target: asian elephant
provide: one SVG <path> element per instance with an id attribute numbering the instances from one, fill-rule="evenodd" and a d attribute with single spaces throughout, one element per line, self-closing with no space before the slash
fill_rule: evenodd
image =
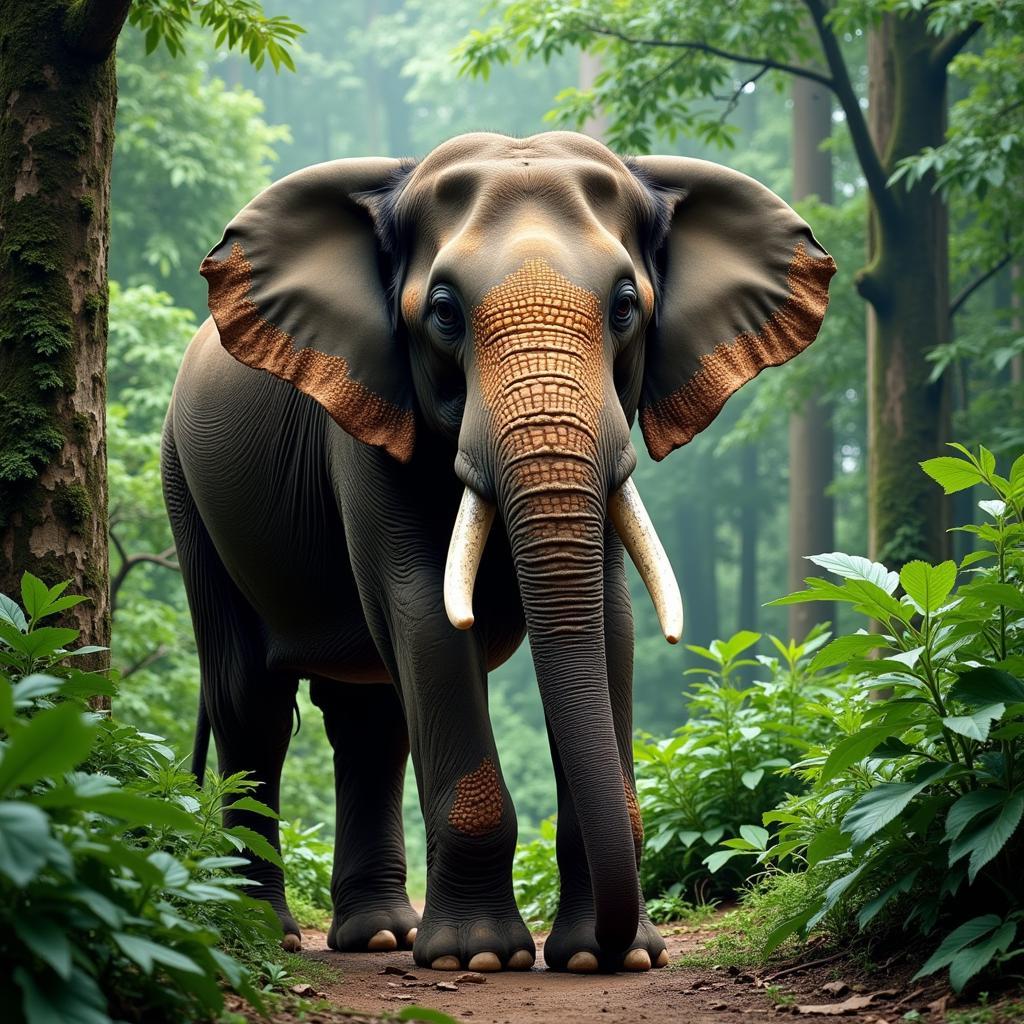
<path id="1" fill-rule="evenodd" d="M 256 795 L 276 809 L 298 678 L 308 678 L 334 751 L 338 810 L 330 946 L 343 951 L 412 948 L 416 963 L 440 969 L 528 969 L 536 949 L 512 898 L 511 865 L 518 829 L 487 716 L 487 676 L 529 635 L 557 779 L 560 909 L 543 953 L 548 967 L 584 972 L 664 966 L 666 946 L 644 912 L 637 871 L 642 841 L 631 754 L 632 620 L 623 562 L 624 544 L 648 584 L 668 640 L 678 640 L 683 620 L 677 585 L 634 487 L 630 426 L 637 414 L 649 452 L 659 461 L 709 424 L 730 395 L 765 367 L 783 363 L 812 342 L 824 315 L 834 262 L 787 203 L 747 176 L 706 161 L 676 157 L 621 158 L 583 134 L 553 132 L 522 139 L 484 133 L 455 137 L 419 160 L 347 158 L 300 170 L 269 187 L 238 214 L 203 265 L 212 311 L 185 354 L 166 422 L 162 457 L 165 494 L 194 622 L 202 675 L 196 756 L 201 772 L 211 726 L 222 772 L 249 771 L 261 785 Z M 427 832 L 428 882 L 422 921 L 407 899 L 401 809 L 403 770 L 410 748 Z M 249 871 L 282 920 L 288 946 L 299 947 L 279 868 L 255 858 Z M 276 822 L 229 806 L 228 821 L 256 829 L 277 846 Z"/>

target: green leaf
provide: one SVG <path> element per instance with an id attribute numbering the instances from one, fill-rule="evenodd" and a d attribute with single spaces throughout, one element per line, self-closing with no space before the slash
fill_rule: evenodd
<path id="1" fill-rule="evenodd" d="M 409 1006 L 401 1008 L 395 1019 L 401 1021 L 421 1022 L 421 1024 L 458 1024 L 453 1018 L 438 1010 L 417 1006 Z"/>
<path id="2" fill-rule="evenodd" d="M 971 821 L 979 814 L 1003 803 L 1009 795 L 1005 789 L 993 788 L 974 790 L 960 797 L 950 808 L 947 814 L 945 829 L 945 841 L 955 841 Z"/>
<path id="3" fill-rule="evenodd" d="M 70 943 L 63 930 L 44 914 L 24 914 L 11 917 L 15 935 L 36 956 L 51 967 L 60 978 L 66 981 L 70 979 L 72 967 L 72 952 Z"/>
<path id="4" fill-rule="evenodd" d="M 956 564 L 952 561 L 946 561 L 934 567 L 923 561 L 917 560 L 908 563 L 900 570 L 899 578 L 904 590 L 923 612 L 933 612 L 939 609 L 947 599 L 956 581 Z"/>
<path id="5" fill-rule="evenodd" d="M 48 983 L 40 987 L 24 967 L 18 967 L 13 974 L 13 979 L 23 995 L 22 1006 L 27 1024 L 110 1024 L 110 1018 L 106 1012 L 107 1002 L 93 977 L 78 967 L 73 968 L 70 981 L 53 983 L 49 978 Z"/>
<path id="6" fill-rule="evenodd" d="M 969 920 L 949 934 L 911 980 L 914 981 L 927 976 L 949 965 L 960 950 L 993 932 L 1003 924 L 1002 919 L 993 913 Z"/>
<path id="7" fill-rule="evenodd" d="M 752 856 L 754 851 L 730 849 L 716 851 L 704 858 L 703 863 L 708 869 L 710 874 L 714 874 L 724 866 L 728 861 L 737 856 Z"/>
<path id="8" fill-rule="evenodd" d="M 968 946 L 956 954 L 950 966 L 950 983 L 956 992 L 961 992 L 967 983 L 985 967 L 996 954 L 1007 950 L 1015 937 L 1017 926 L 1015 922 L 1007 921 L 987 939 L 974 945 Z"/>
<path id="9" fill-rule="evenodd" d="M 154 966 L 158 964 L 162 966 L 187 973 L 203 975 L 204 971 L 195 961 L 173 949 L 137 935 L 115 932 L 111 936 L 123 953 L 147 974 L 152 973 Z"/>
<path id="10" fill-rule="evenodd" d="M 812 868 L 824 860 L 848 849 L 850 843 L 848 836 L 844 835 L 837 826 L 831 826 L 816 835 L 808 844 L 807 853 L 808 867 Z"/>
<path id="11" fill-rule="evenodd" d="M 235 836 L 247 848 L 258 857 L 283 869 L 284 865 L 280 855 L 269 842 L 266 838 L 253 830 L 244 826 L 235 826 L 226 830 L 228 834 Z"/>
<path id="12" fill-rule="evenodd" d="M 860 657 L 876 649 L 889 647 L 889 640 L 878 634 L 859 633 L 850 635 L 837 637 L 819 651 L 809 666 L 809 671 L 814 672 L 843 663 L 854 657 Z"/>
<path id="13" fill-rule="evenodd" d="M 754 790 L 763 778 L 765 773 L 762 768 L 743 772 L 741 776 L 741 780 L 744 786 L 750 790 Z"/>
<path id="14" fill-rule="evenodd" d="M 36 620 L 44 610 L 49 602 L 49 588 L 39 579 L 26 570 L 23 574 L 21 581 L 22 604 L 29 619 Z"/>
<path id="15" fill-rule="evenodd" d="M 945 494 L 952 494 L 984 482 L 984 476 L 976 467 L 966 460 L 949 456 L 943 456 L 919 463 L 924 472 L 942 486 Z"/>
<path id="16" fill-rule="evenodd" d="M 833 747 L 821 770 L 818 783 L 823 783 L 833 778 L 851 765 L 860 762 L 885 740 L 895 734 L 901 733 L 908 727 L 904 724 L 885 723 L 864 728 L 857 733 L 846 737 Z"/>
<path id="17" fill-rule="evenodd" d="M 46 776 L 57 776 L 81 763 L 89 754 L 96 736 L 97 722 L 84 715 L 76 704 L 66 703 L 41 712 L 10 736 L 0 764 L 0 797 L 18 786 L 30 784 Z"/>
<path id="18" fill-rule="evenodd" d="M 9 680 L 5 676 L 0 676 L 0 730 L 6 731 L 14 716 L 15 705 L 13 689 Z"/>
<path id="19" fill-rule="evenodd" d="M 0 874 L 5 874 L 19 889 L 27 886 L 47 862 L 51 838 L 48 818 L 42 810 L 28 803 L 7 801 L 0 803 Z"/>
<path id="20" fill-rule="evenodd" d="M 880 563 L 873 562 L 863 557 L 839 552 L 806 556 L 813 563 L 843 578 L 868 582 L 878 587 L 890 595 L 895 591 L 899 577 Z"/>
<path id="21" fill-rule="evenodd" d="M 1024 611 L 1024 594 L 1017 587 L 1008 583 L 988 582 L 970 583 L 958 591 L 958 596 L 980 601 L 993 606 L 1004 606 L 1019 611 Z"/>
<path id="22" fill-rule="evenodd" d="M 768 831 L 761 827 L 747 824 L 740 826 L 739 833 L 755 850 L 764 850 L 767 846 L 770 836 Z"/>
<path id="23" fill-rule="evenodd" d="M 939 764 L 925 767 L 914 782 L 896 783 L 884 783 L 875 787 L 862 796 L 846 814 L 841 824 L 842 830 L 850 835 L 852 844 L 857 846 L 865 842 L 878 831 L 901 814 L 914 798 L 932 784 L 948 774 L 952 766 Z"/>
<path id="24" fill-rule="evenodd" d="M 28 625 L 25 615 L 15 601 L 6 595 L 0 593 L 0 621 L 5 621 L 19 631 L 23 633 L 27 631 Z"/>
<path id="25" fill-rule="evenodd" d="M 81 796 L 79 800 L 80 808 L 120 820 L 135 825 L 168 829 L 189 833 L 201 830 L 201 822 L 176 805 L 164 799 L 118 789 L 89 796 Z"/>
<path id="26" fill-rule="evenodd" d="M 859 928 L 863 930 L 886 905 L 895 896 L 909 891 L 919 872 L 918 868 L 911 872 L 886 888 L 881 894 L 864 906 L 858 914 L 857 919 Z"/>
<path id="27" fill-rule="evenodd" d="M 762 950 L 762 955 L 766 958 L 788 938 L 803 929 L 815 911 L 815 907 L 811 906 L 784 920 L 771 931 L 766 938 Z"/>
<path id="28" fill-rule="evenodd" d="M 270 818 L 279 820 L 280 815 L 267 805 L 251 797 L 244 796 L 236 800 L 231 801 L 230 806 L 232 810 L 245 810 Z"/>
<path id="29" fill-rule="evenodd" d="M 1005 704 L 999 703 L 980 708 L 970 715 L 962 716 L 947 716 L 942 719 L 943 724 L 953 732 L 978 741 L 985 741 L 988 737 L 992 722 L 1001 718 L 1005 711 Z"/>
<path id="30" fill-rule="evenodd" d="M 950 698 L 970 707 L 982 707 L 998 703 L 1011 704 L 1024 702 L 1024 683 L 1009 673 L 994 668 L 982 667 L 968 670 L 960 675 L 949 691 Z"/>
<path id="31" fill-rule="evenodd" d="M 999 813 L 991 823 L 984 825 L 972 833 L 971 852 L 968 875 L 969 881 L 973 884 L 980 870 L 994 858 L 995 858 L 1015 832 L 1024 813 L 1024 794 L 1015 793 L 1006 800 Z"/>
<path id="32" fill-rule="evenodd" d="M 34 659 L 48 657 L 75 640 L 79 634 L 79 630 L 75 629 L 52 627 L 38 627 L 31 630 L 24 638 L 24 652 Z"/>

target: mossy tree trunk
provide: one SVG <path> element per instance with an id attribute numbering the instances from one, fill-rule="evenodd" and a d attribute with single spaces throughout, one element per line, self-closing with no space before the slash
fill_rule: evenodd
<path id="1" fill-rule="evenodd" d="M 929 175 L 909 190 L 901 183 L 872 198 L 869 237 L 869 263 L 858 279 L 858 289 L 869 302 L 868 345 L 869 548 L 872 557 L 897 566 L 915 558 L 938 560 L 948 555 L 947 506 L 939 490 L 918 468 L 917 463 L 940 454 L 949 433 L 950 416 L 947 379 L 929 383 L 931 364 L 925 359 L 928 350 L 947 341 L 949 328 L 948 212 Z M 946 124 L 947 56 L 927 29 L 925 11 L 897 17 L 887 14 L 869 39 L 870 128 L 886 176 L 895 171 L 900 160 L 943 142 Z"/>
<path id="2" fill-rule="evenodd" d="M 0 0 L 0 592 L 18 595 L 21 572 L 29 570 L 49 584 L 70 578 L 71 589 L 91 598 L 74 611 L 84 642 L 106 645 L 109 635 L 105 422 L 109 190 L 116 98 L 113 50 L 131 0 Z"/>

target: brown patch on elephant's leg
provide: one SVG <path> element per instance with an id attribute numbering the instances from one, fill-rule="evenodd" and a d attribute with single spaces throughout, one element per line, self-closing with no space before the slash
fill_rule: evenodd
<path id="1" fill-rule="evenodd" d="M 623 774 L 623 781 L 632 834 L 638 857 L 642 849 L 644 833 L 642 817 L 635 791 L 624 771 Z"/>
<path id="2" fill-rule="evenodd" d="M 485 757 L 477 769 L 463 776 L 458 783 L 456 796 L 447 819 L 451 826 L 464 834 L 476 837 L 487 835 L 497 829 L 501 822 L 503 798 L 500 780 L 494 763 L 490 757 Z"/>

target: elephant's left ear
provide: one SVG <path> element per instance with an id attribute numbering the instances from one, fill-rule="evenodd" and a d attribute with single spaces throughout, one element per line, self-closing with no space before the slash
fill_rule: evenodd
<path id="1" fill-rule="evenodd" d="M 658 258 L 663 277 L 659 313 L 648 337 L 639 419 L 651 457 L 659 460 L 686 443 L 712 422 L 728 398 L 767 366 L 780 365 L 807 347 L 816 337 L 828 303 L 828 284 L 836 268 L 833 260 L 815 240 L 808 225 L 783 200 L 750 177 L 707 161 L 677 157 L 641 157 L 632 162 L 639 175 L 672 206 L 670 225 Z"/>
<path id="2" fill-rule="evenodd" d="M 402 463 L 411 459 L 415 438 L 415 419 L 408 353 L 392 332 L 379 244 L 364 194 L 384 191 L 400 177 L 404 165 L 396 159 L 360 158 L 326 162 L 291 174 L 263 191 L 230 222 L 221 241 L 199 268 L 209 285 L 209 304 L 224 346 L 237 360 L 280 377 L 321 403 L 339 425 L 362 442 L 383 447 Z"/>

